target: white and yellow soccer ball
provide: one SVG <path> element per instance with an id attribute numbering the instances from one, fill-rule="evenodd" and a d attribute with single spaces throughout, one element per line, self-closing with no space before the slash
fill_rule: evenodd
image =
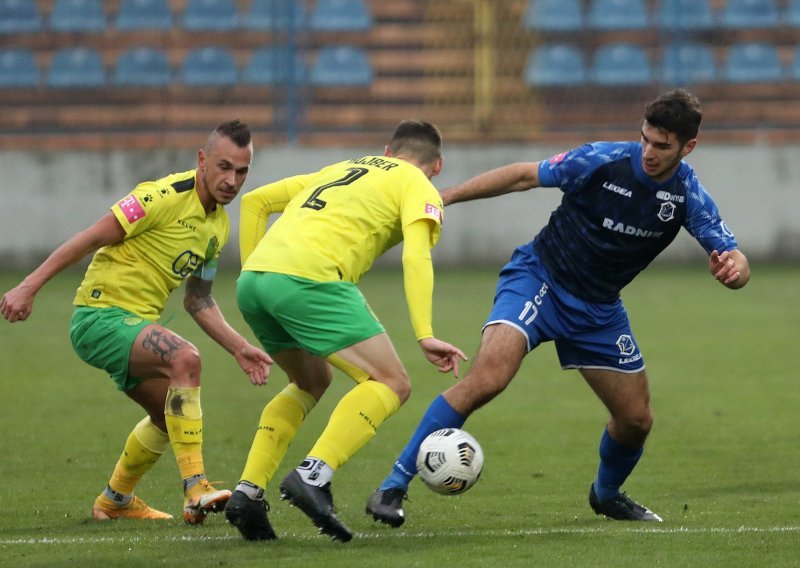
<path id="1" fill-rule="evenodd" d="M 464 430 L 452 428 L 447 428 L 433 432 L 422 441 L 417 458 L 417 468 L 421 479 L 434 492 L 446 495 L 457 495 L 465 492 L 477 482 L 482 471 L 484 460 L 483 450 L 475 438 Z"/>

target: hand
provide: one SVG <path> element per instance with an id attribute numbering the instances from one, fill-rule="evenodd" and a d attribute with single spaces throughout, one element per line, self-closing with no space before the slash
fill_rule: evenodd
<path id="1" fill-rule="evenodd" d="M 0 311 L 5 319 L 11 322 L 24 321 L 28 318 L 32 311 L 34 296 L 24 284 L 20 284 L 5 294 L 0 301 Z"/>
<path id="2" fill-rule="evenodd" d="M 729 250 L 719 254 L 715 249 L 709 257 L 709 269 L 714 278 L 724 285 L 728 286 L 736 282 L 741 276 L 741 274 Z"/>
<path id="3" fill-rule="evenodd" d="M 267 384 L 268 378 L 273 361 L 267 353 L 258 348 L 246 343 L 239 351 L 235 353 L 235 357 L 240 366 L 247 374 L 252 384 L 259 386 Z"/>
<path id="4" fill-rule="evenodd" d="M 459 378 L 459 359 L 466 361 L 468 360 L 467 356 L 458 348 L 448 343 L 439 340 L 433 337 L 430 337 L 419 340 L 419 344 L 426 358 L 438 368 L 439 372 L 445 373 L 453 370 L 455 378 Z"/>

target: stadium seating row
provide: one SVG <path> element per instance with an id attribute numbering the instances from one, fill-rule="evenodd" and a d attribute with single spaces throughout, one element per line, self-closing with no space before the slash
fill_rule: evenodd
<path id="1" fill-rule="evenodd" d="M 195 31 L 227 31 L 239 29 L 256 30 L 269 30 L 287 28 L 290 24 L 296 28 L 304 27 L 313 31 L 367 31 L 373 24 L 371 13 L 363 0 L 316 0 L 307 14 L 305 2 L 293 0 L 252 0 L 245 11 L 239 12 L 235 0 L 188 0 L 181 13 L 173 13 L 167 0 L 121 0 L 119 9 L 114 15 L 106 13 L 102 0 L 54 0 L 53 8 L 46 20 L 33 0 L 0 0 L 0 34 L 28 33 L 42 31 L 69 32 L 102 32 L 113 26 L 122 31 L 147 30 L 169 30 L 176 26 Z"/>
<path id="2" fill-rule="evenodd" d="M 580 86 L 593 83 L 603 85 L 636 85 L 659 81 L 679 85 L 706 83 L 718 81 L 732 83 L 774 83 L 784 81 L 800 81 L 800 46 L 795 46 L 791 64 L 783 66 L 778 48 L 772 44 L 752 42 L 734 44 L 728 47 L 723 61 L 718 65 L 713 49 L 706 44 L 686 42 L 667 46 L 661 53 L 660 62 L 655 65 L 647 50 L 635 44 L 623 43 L 606 44 L 597 49 L 589 61 L 582 50 L 570 44 L 546 44 L 533 49 L 528 58 L 524 74 L 525 82 L 532 86 Z"/>
<path id="3" fill-rule="evenodd" d="M 785 9 L 780 8 L 777 0 L 726 0 L 724 6 L 715 9 L 711 0 L 661 0 L 659 9 L 650 10 L 646 0 L 589 0 L 586 8 L 581 0 L 529 0 L 523 20 L 524 28 L 534 31 L 553 32 L 578 31 L 586 28 L 598 30 L 636 30 L 661 27 L 667 29 L 699 30 L 715 28 L 742 29 L 765 29 L 783 26 L 800 26 L 800 0 L 789 0 Z"/>
<path id="4" fill-rule="evenodd" d="M 246 64 L 238 68 L 233 54 L 229 49 L 217 46 L 206 46 L 189 51 L 177 69 L 172 68 L 164 51 L 151 47 L 137 47 L 121 53 L 110 73 L 105 69 L 100 52 L 90 47 L 62 48 L 56 52 L 46 73 L 42 73 L 32 50 L 15 48 L 0 50 L 0 88 L 11 89 L 45 86 L 51 88 L 94 88 L 106 86 L 137 87 L 164 87 L 175 83 L 193 86 L 209 86 L 220 87 L 238 85 L 261 86 L 308 83 L 314 86 L 366 86 L 373 82 L 373 71 L 365 51 L 358 47 L 339 45 L 320 48 L 309 67 L 299 52 L 279 47 L 264 47 L 253 51 Z"/>
<path id="5" fill-rule="evenodd" d="M 175 70 L 164 50 L 147 46 L 132 48 L 121 53 L 110 71 L 106 69 L 100 52 L 90 47 L 63 48 L 55 52 L 48 68 L 44 74 L 33 51 L 25 48 L 0 49 L 0 88 L 7 89 L 45 86 L 52 88 L 94 88 L 108 85 L 127 86 L 164 87 L 175 83 L 197 86 L 265 85 L 308 84 L 315 86 L 369 86 L 375 76 L 367 51 L 360 47 L 337 45 L 324 47 L 316 52 L 310 65 L 303 53 L 278 46 L 263 47 L 253 50 L 246 63 L 239 67 L 231 50 L 218 46 L 204 46 L 189 51 Z M 598 85 L 633 85 L 657 82 L 686 85 L 719 81 L 731 83 L 770 83 L 784 81 L 800 81 L 800 45 L 794 48 L 792 62 L 785 66 L 775 45 L 754 42 L 733 44 L 727 50 L 723 61 L 718 64 L 713 48 L 693 41 L 668 45 L 660 54 L 660 61 L 656 65 L 645 48 L 631 43 L 614 43 L 601 46 L 589 57 L 577 46 L 562 43 L 541 45 L 530 51 L 524 71 L 525 84 L 538 87 Z"/>

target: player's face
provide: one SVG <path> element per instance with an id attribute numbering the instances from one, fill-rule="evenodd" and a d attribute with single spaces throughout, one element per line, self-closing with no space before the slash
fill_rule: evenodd
<path id="1" fill-rule="evenodd" d="M 209 204 L 228 204 L 236 197 L 245 181 L 251 165 L 253 149 L 251 144 L 242 148 L 238 147 L 233 141 L 226 137 L 220 137 L 210 148 L 207 154 L 201 149 L 198 154 L 198 172 L 201 184 L 200 192 L 206 194 L 201 196 L 201 200 L 205 197 Z"/>
<path id="2" fill-rule="evenodd" d="M 641 128 L 642 167 L 645 173 L 656 181 L 660 182 L 669 179 L 674 173 L 678 167 L 682 158 L 689 154 L 695 147 L 696 139 L 693 139 L 682 145 L 675 134 L 652 126 L 645 120 Z"/>

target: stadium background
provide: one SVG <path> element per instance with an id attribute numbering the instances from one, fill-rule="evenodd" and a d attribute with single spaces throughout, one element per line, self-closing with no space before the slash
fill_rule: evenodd
<path id="1" fill-rule="evenodd" d="M 280 177 L 310 171 L 335 160 L 380 151 L 398 120 L 414 117 L 434 121 L 445 133 L 445 170 L 436 182 L 441 188 L 510 161 L 540 159 L 591 139 L 636 139 L 644 103 L 667 87 L 686 86 L 698 95 L 706 108 L 699 147 L 689 158 L 752 260 L 800 260 L 800 166 L 798 162 L 800 70 L 800 1 L 790 0 L 135 0 L 0 0 L 0 168 L 4 172 L 0 259 L 4 267 L 26 268 L 37 262 L 62 241 L 103 214 L 110 204 L 141 181 L 194 166 L 196 149 L 216 123 L 236 116 L 249 123 L 255 132 L 256 156 L 244 191 Z M 445 264 L 500 264 L 514 246 L 531 238 L 558 202 L 558 191 L 544 191 L 464 205 L 450 211 L 436 260 Z M 699 247 L 685 234 L 663 256 L 668 261 L 703 257 Z M 235 238 L 224 254 L 236 258 Z M 238 206 L 228 208 L 236 224 Z"/>

